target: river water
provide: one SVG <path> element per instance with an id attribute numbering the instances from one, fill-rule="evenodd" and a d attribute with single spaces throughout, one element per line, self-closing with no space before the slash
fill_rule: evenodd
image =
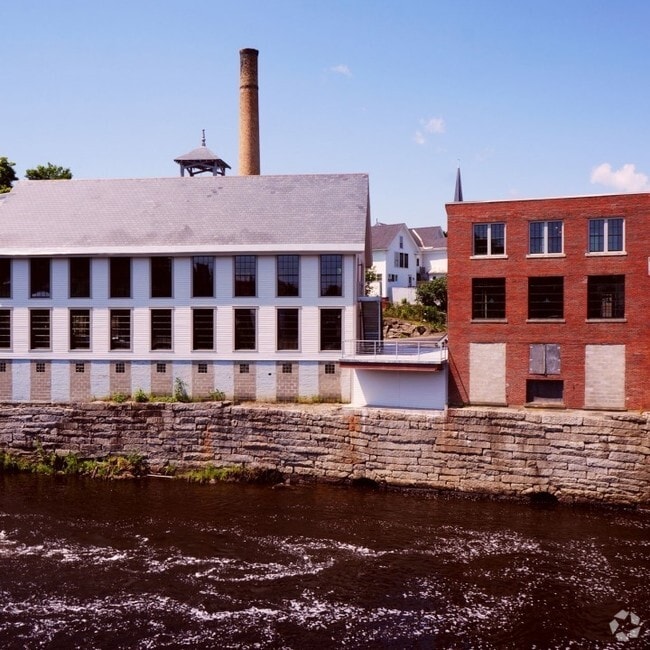
<path id="1" fill-rule="evenodd" d="M 5 648 L 538 648 L 650 648 L 650 515 L 617 510 L 519 504 L 327 487 L 274 488 L 236 484 L 201 485 L 156 478 L 112 482 L 19 475 L 0 476 L 0 647 Z M 618 638 L 609 627 L 620 610 Z"/>

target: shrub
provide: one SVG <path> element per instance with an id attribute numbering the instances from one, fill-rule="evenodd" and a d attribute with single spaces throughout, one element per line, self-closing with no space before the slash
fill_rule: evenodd
<path id="1" fill-rule="evenodd" d="M 138 388 L 134 393 L 133 397 L 134 401 L 140 403 L 144 403 L 149 401 L 149 397 L 142 388 Z"/>

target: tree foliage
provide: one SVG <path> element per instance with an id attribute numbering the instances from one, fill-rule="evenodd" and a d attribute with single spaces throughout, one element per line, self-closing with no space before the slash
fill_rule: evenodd
<path id="1" fill-rule="evenodd" d="M 448 304 L 447 293 L 447 277 L 442 277 L 419 284 L 416 290 L 417 301 L 424 306 L 435 307 L 440 311 L 446 313 Z"/>
<path id="2" fill-rule="evenodd" d="M 373 284 L 379 280 L 379 275 L 374 266 L 365 269 L 365 296 L 372 296 L 374 287 L 373 288 Z"/>
<path id="3" fill-rule="evenodd" d="M 58 166 L 48 162 L 47 165 L 39 165 L 32 169 L 27 169 L 26 172 L 25 177 L 30 180 L 72 179 L 72 174 L 69 168 Z"/>
<path id="4" fill-rule="evenodd" d="M 4 157 L 0 157 L 0 193 L 4 193 L 10 191 L 13 183 L 17 178 L 14 168 L 15 163 L 8 160 L 8 158 L 3 156 Z"/>

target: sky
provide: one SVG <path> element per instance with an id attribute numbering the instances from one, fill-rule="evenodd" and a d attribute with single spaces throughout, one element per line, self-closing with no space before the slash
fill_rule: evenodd
<path id="1" fill-rule="evenodd" d="M 49 162 L 69 168 L 77 179 L 176 176 L 180 171 L 172 159 L 199 146 L 204 128 L 208 147 L 238 172 L 239 50 L 258 48 L 261 161 L 262 174 L 368 173 L 372 222 L 405 223 L 410 227 L 446 226 L 445 203 L 453 201 L 456 170 L 460 165 L 465 201 L 476 201 L 650 191 L 650 2 L 639 0 L 197 0 L 29 0 L 0 0 L 0 20 L 4 64 L 0 92 L 0 155 L 16 163 L 16 173 Z"/>

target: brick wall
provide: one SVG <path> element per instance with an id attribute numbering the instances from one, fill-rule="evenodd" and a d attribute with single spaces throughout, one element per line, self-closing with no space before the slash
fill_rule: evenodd
<path id="1" fill-rule="evenodd" d="M 587 345 L 625 345 L 625 409 L 642 410 L 650 408 L 650 325 L 649 228 L 650 194 L 646 194 L 448 204 L 448 252 L 450 404 L 469 404 L 469 343 L 506 343 L 506 404 L 521 405 L 526 402 L 526 380 L 538 378 L 528 372 L 529 344 L 540 343 L 560 344 L 561 349 L 561 373 L 552 379 L 564 381 L 564 406 L 571 408 L 583 408 L 586 403 L 585 362 Z M 587 322 L 587 278 L 591 275 L 625 275 L 625 319 L 621 321 Z M 564 319 L 558 321 L 528 322 L 528 277 L 562 276 L 564 280 Z M 501 322 L 472 321 L 472 278 L 497 278 L 506 277 L 506 318 Z M 588 220 L 595 217 L 623 217 L 625 221 L 625 253 L 620 255 L 586 255 L 588 244 Z M 528 258 L 529 221 L 563 220 L 564 226 L 564 255 L 559 257 Z M 472 259 L 473 223 L 506 223 L 506 254 L 503 259 L 489 258 Z M 607 401 L 601 407 L 612 407 Z"/>
<path id="2" fill-rule="evenodd" d="M 257 392 L 256 371 L 256 364 L 253 362 L 234 362 L 234 398 L 244 400 L 252 400 L 256 399 Z"/>
<path id="3" fill-rule="evenodd" d="M 110 362 L 110 393 L 112 394 L 121 393 L 125 395 L 131 395 L 132 391 L 131 382 L 131 366 L 130 362 Z M 118 369 L 123 369 L 123 372 L 118 372 Z"/>
<path id="4" fill-rule="evenodd" d="M 193 362 L 192 367 L 192 395 L 195 397 L 202 397 L 207 396 L 214 390 L 215 382 L 214 364 L 210 362 Z M 200 372 L 200 368 L 206 371 L 204 372 Z"/>
<path id="5" fill-rule="evenodd" d="M 51 401 L 51 362 L 47 361 L 32 361 L 30 364 L 30 396 L 32 401 Z"/>
<path id="6" fill-rule="evenodd" d="M 0 364 L 4 364 L 0 368 L 0 401 L 11 401 L 12 399 L 13 386 L 12 377 L 12 369 L 10 361 L 1 361 Z"/>
<path id="7" fill-rule="evenodd" d="M 151 362 L 151 393 L 155 395 L 171 395 L 173 390 L 173 368 L 171 362 Z"/>
<path id="8" fill-rule="evenodd" d="M 46 451 L 71 452 L 92 458 L 119 453 L 144 454 L 154 471 L 168 462 L 181 467 L 244 465 L 278 469 L 289 479 L 302 480 L 347 481 L 362 477 L 389 485 L 521 498 L 539 492 L 554 494 L 560 501 L 650 505 L 650 414 L 563 412 L 478 408 L 457 409 L 435 414 L 374 409 L 354 409 L 325 405 L 305 407 L 233 406 L 227 403 L 161 404 L 111 404 L 98 402 L 78 405 L 1 405 L 0 410 L 0 448 L 32 453 L 39 443 Z"/>
<path id="9" fill-rule="evenodd" d="M 299 390 L 299 364 L 288 362 L 277 362 L 276 367 L 276 376 L 277 380 L 276 389 L 276 397 L 278 401 L 297 401 Z"/>
<path id="10" fill-rule="evenodd" d="M 320 362 L 318 371 L 319 373 L 319 396 L 323 399 L 328 399 L 336 401 L 341 400 L 341 371 L 339 363 L 332 363 Z M 332 374 L 328 371 L 333 368 Z"/>
<path id="11" fill-rule="evenodd" d="M 91 364 L 88 362 L 71 362 L 69 365 L 70 379 L 70 401 L 74 402 L 88 400 L 91 396 Z"/>

